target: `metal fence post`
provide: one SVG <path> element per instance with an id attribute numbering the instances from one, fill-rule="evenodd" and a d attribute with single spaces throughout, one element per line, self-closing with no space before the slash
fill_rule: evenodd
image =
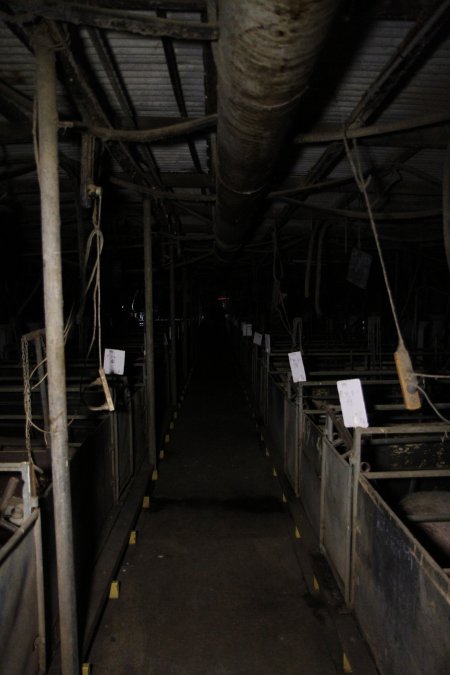
<path id="1" fill-rule="evenodd" d="M 171 404 L 173 409 L 175 410 L 177 405 L 177 347 L 176 324 L 176 298 L 175 275 L 175 257 L 174 244 L 171 242 L 170 247 L 169 285 L 170 283 L 170 327 L 171 331 L 170 346 L 170 374 Z"/>
<path id="2" fill-rule="evenodd" d="M 143 205 L 144 255 L 145 300 L 145 347 L 146 393 L 147 427 L 146 427 L 150 465 L 154 467 L 156 464 L 156 442 L 155 419 L 155 388 L 154 365 L 154 343 L 153 320 L 153 272 L 152 249 L 152 218 L 150 198 L 144 198 Z"/>

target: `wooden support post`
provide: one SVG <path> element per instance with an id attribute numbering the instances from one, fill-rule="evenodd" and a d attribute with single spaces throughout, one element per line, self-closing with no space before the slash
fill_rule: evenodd
<path id="1" fill-rule="evenodd" d="M 65 675 L 79 675 L 79 655 L 73 545 L 73 538 L 67 420 L 65 369 L 61 246 L 60 229 L 58 159 L 56 85 L 55 62 L 52 43 L 44 26 L 39 26 L 34 32 L 34 43 L 36 59 L 36 88 L 38 111 L 38 138 L 39 156 L 38 167 L 41 203 L 44 296 L 47 355 L 49 408 L 51 443 L 53 494 L 55 525 L 61 655 L 61 672 Z"/>
<path id="2" fill-rule="evenodd" d="M 154 366 L 154 344 L 153 321 L 153 271 L 152 248 L 152 220 L 151 201 L 148 196 L 143 201 L 144 259 L 145 299 L 145 359 L 146 385 L 147 437 L 150 466 L 156 466 L 156 443 L 155 420 L 155 389 Z"/>

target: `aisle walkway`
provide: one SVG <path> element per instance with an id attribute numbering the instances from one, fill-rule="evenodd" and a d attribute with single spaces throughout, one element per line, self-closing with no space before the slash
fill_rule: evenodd
<path id="1" fill-rule="evenodd" d="M 119 600 L 109 601 L 89 659 L 95 675 L 330 675 L 339 672 L 340 654 L 335 636 L 327 629 L 320 614 L 308 600 L 305 584 L 295 555 L 292 522 L 281 505 L 278 483 L 271 475 L 271 467 L 259 445 L 257 433 L 226 346 L 215 342 L 214 349 L 203 347 L 164 462 L 160 466 L 160 477 L 153 495 L 151 509 L 142 512 L 137 525 L 138 537 L 136 545 L 129 548 L 120 570 L 121 592 Z"/>

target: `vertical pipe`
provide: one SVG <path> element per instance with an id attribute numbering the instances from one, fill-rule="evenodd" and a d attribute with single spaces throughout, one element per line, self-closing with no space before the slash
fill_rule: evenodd
<path id="1" fill-rule="evenodd" d="M 55 59 L 52 44 L 45 27 L 39 26 L 34 35 L 36 62 L 36 91 L 38 111 L 38 139 L 39 153 L 38 170 L 41 199 L 44 298 L 47 351 L 48 386 L 55 527 L 61 654 L 61 672 L 65 675 L 79 675 L 79 661 L 75 577 L 74 565 L 70 476 L 67 426 L 63 310 L 59 198 L 58 153 Z"/>
<path id="2" fill-rule="evenodd" d="M 450 271 L 450 143 L 447 145 L 444 162 L 443 191 L 443 225 L 444 245 L 447 262 Z"/>
<path id="3" fill-rule="evenodd" d="M 176 334 L 176 299 L 175 295 L 176 291 L 175 284 L 175 255 L 174 251 L 175 245 L 171 242 L 170 247 L 169 285 L 170 283 L 170 327 L 171 331 L 170 348 L 170 373 L 171 395 L 171 404 L 173 409 L 176 409 L 177 403 L 177 362 L 176 347 L 177 343 Z"/>
<path id="4" fill-rule="evenodd" d="M 153 272 L 152 249 L 152 222 L 151 203 L 150 198 L 145 198 L 143 204 L 144 260 L 145 298 L 145 335 L 146 339 L 145 348 L 146 382 L 147 437 L 150 466 L 154 467 L 156 464 L 156 443 L 155 420 L 155 389 L 154 366 L 154 344 L 153 321 Z"/>
<path id="5" fill-rule="evenodd" d="M 36 562 L 36 580 L 38 624 L 39 636 L 37 640 L 37 645 L 39 665 L 39 673 L 46 673 L 46 633 L 45 610 L 45 596 L 44 591 L 43 568 L 42 528 L 41 521 L 41 512 L 36 521 L 33 530 Z"/>
<path id="6" fill-rule="evenodd" d="M 183 287 L 183 340 L 182 351 L 183 373 L 183 377 L 185 381 L 188 374 L 188 303 L 188 278 L 186 266 L 184 266 L 183 269 L 182 283 Z"/>

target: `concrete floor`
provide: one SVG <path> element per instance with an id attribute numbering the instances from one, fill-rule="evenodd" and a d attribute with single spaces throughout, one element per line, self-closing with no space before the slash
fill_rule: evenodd
<path id="1" fill-rule="evenodd" d="M 338 641 L 323 612 L 308 595 L 295 553 L 292 521 L 280 501 L 280 489 L 259 443 L 259 438 L 227 347 L 216 340 L 213 349 L 203 343 L 200 356 L 155 486 L 150 509 L 142 511 L 137 526 L 137 544 L 129 547 L 120 569 L 121 594 L 119 599 L 109 601 L 89 658 L 94 674 L 163 675 L 329 675 L 341 672 L 341 653 Z"/>

